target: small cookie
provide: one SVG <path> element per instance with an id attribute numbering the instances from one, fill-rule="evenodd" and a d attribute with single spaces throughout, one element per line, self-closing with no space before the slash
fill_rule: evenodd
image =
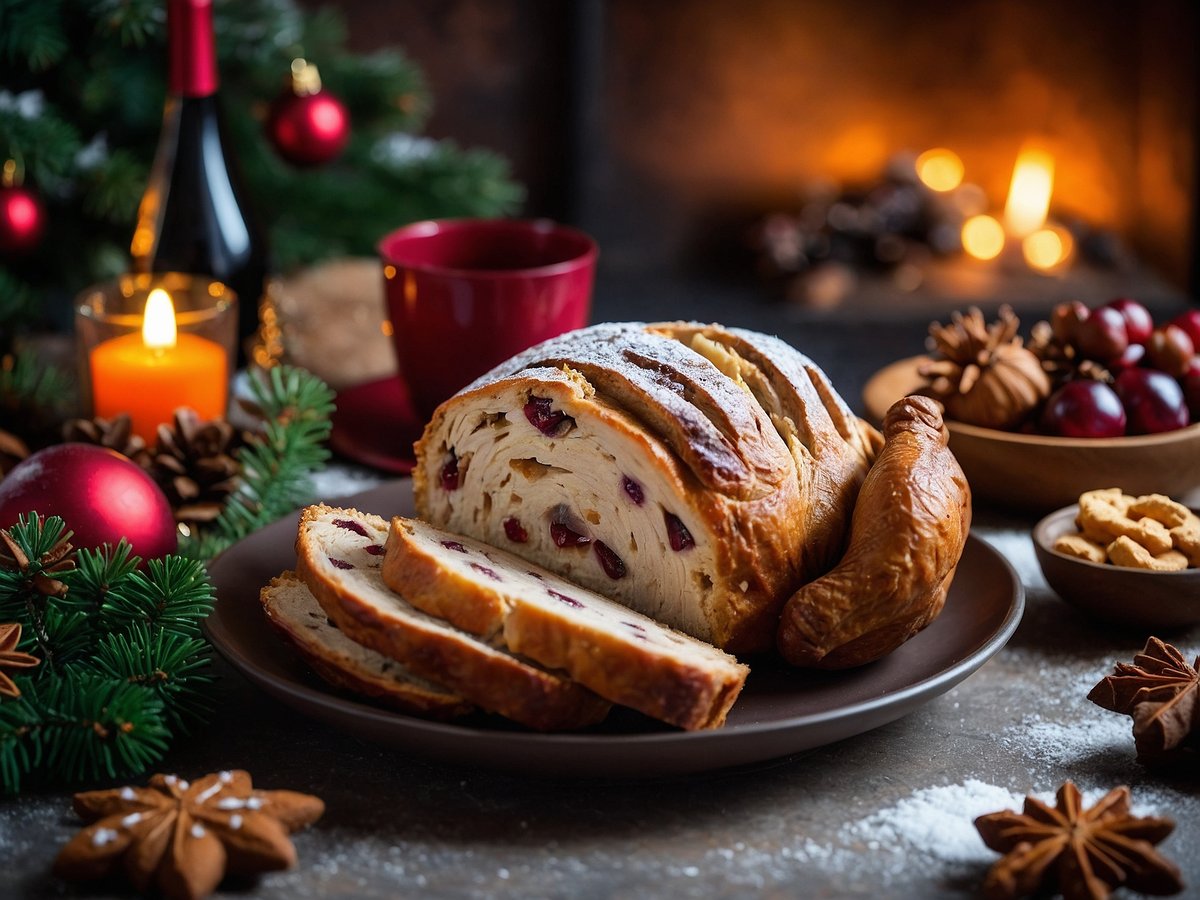
<path id="1" fill-rule="evenodd" d="M 1191 566 L 1200 567 L 1200 518 L 1193 514 L 1184 524 L 1171 529 L 1170 533 L 1175 549 L 1183 554 Z"/>
<path id="2" fill-rule="evenodd" d="M 1153 555 L 1144 547 L 1125 535 L 1122 535 L 1108 545 L 1106 549 L 1109 562 L 1118 566 L 1156 571 L 1178 571 L 1187 567 L 1187 559 L 1183 554 L 1175 551 L 1168 551 L 1158 555 Z"/>
<path id="3" fill-rule="evenodd" d="M 1088 539 L 1081 534 L 1066 534 L 1061 536 L 1055 541 L 1053 548 L 1056 552 L 1095 563 L 1104 563 L 1106 558 L 1105 550 L 1103 546 Z"/>
<path id="4" fill-rule="evenodd" d="M 1161 522 L 1148 518 L 1134 520 L 1129 518 L 1114 503 L 1113 495 L 1107 492 L 1089 492 L 1081 496 L 1077 524 L 1085 537 L 1100 543 L 1108 543 L 1121 536 L 1127 536 L 1147 550 L 1152 557 L 1172 550 L 1173 544 L 1167 528 Z M 1116 503 L 1124 504 L 1123 498 Z"/>
<path id="5" fill-rule="evenodd" d="M 1169 529 L 1181 526 L 1194 516 L 1188 508 L 1164 495 L 1158 494 L 1151 494 L 1136 498 L 1135 502 L 1128 507 L 1127 514 L 1132 517 L 1147 517 L 1161 523 Z"/>

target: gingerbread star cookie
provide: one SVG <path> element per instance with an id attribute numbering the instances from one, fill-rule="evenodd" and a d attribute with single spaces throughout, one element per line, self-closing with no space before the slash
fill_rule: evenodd
<path id="1" fill-rule="evenodd" d="M 249 773 L 238 770 L 210 774 L 191 783 L 172 775 L 152 775 L 147 787 L 132 787 L 75 794 L 74 809 L 89 824 L 62 849 L 55 863 L 55 873 L 72 880 L 99 879 L 122 867 L 139 893 L 155 887 L 167 900 L 199 900 L 212 892 L 226 874 L 252 874 L 289 868 L 296 863 L 296 852 L 287 835 L 319 819 L 325 804 L 317 797 L 284 790 L 270 791 L 253 790 Z"/>

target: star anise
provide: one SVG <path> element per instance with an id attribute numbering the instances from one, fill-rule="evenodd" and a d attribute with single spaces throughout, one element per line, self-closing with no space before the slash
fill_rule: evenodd
<path id="1" fill-rule="evenodd" d="M 15 650 L 21 639 L 22 626 L 18 623 L 0 624 L 0 696 L 17 697 L 22 693 L 4 669 L 23 669 L 35 667 L 40 664 L 40 660 L 33 655 Z"/>
<path id="2" fill-rule="evenodd" d="M 74 564 L 69 532 L 35 562 L 31 560 L 8 529 L 0 529 L 0 568 L 17 572 L 24 576 L 28 587 L 48 597 L 62 597 L 68 592 L 67 584 L 51 576 L 73 568 Z"/>
<path id="3" fill-rule="evenodd" d="M 1006 855 L 992 867 L 982 885 L 988 900 L 1005 900 L 1048 892 L 1060 892 L 1068 900 L 1104 900 L 1118 886 L 1157 896 L 1177 893 L 1184 888 L 1178 868 L 1153 848 L 1175 828 L 1172 820 L 1155 817 L 1137 817 L 1130 814 L 1130 791 L 1124 786 L 1113 789 L 1088 810 L 1083 808 L 1080 792 L 1069 780 L 1057 791 L 1055 808 L 1031 796 L 1026 797 L 1023 812 L 1003 811 L 978 817 L 974 823 L 987 847 Z"/>
<path id="4" fill-rule="evenodd" d="M 143 468 L 148 467 L 151 457 L 150 451 L 142 437 L 132 433 L 132 421 L 129 414 L 121 413 L 110 419 L 99 417 L 88 419 L 73 419 L 64 424 L 62 432 L 63 440 L 69 442 L 89 443 L 111 449 L 127 457 Z"/>
<path id="5" fill-rule="evenodd" d="M 214 890 L 226 873 L 246 875 L 289 868 L 296 863 L 295 851 L 288 834 L 317 820 L 325 809 L 320 798 L 290 791 L 253 791 L 249 773 L 239 770 L 207 775 L 190 784 L 172 775 L 153 775 L 145 788 L 129 787 L 75 794 L 74 809 L 89 824 L 59 852 L 54 871 L 63 878 L 82 880 L 101 878 L 122 868 L 140 893 L 155 887 L 167 900 L 198 900 Z"/>
<path id="6" fill-rule="evenodd" d="M 1151 636 L 1141 652 L 1135 656 L 1132 664 L 1116 663 L 1112 674 L 1102 679 L 1088 694 L 1088 699 L 1105 709 L 1129 715 L 1133 718 L 1133 733 L 1139 761 L 1151 765 L 1177 762 L 1200 755 L 1200 656 L 1191 666 L 1177 648 Z"/>

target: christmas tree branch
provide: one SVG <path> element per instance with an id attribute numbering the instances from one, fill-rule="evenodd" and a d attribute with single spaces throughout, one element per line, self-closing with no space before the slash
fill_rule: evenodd
<path id="1" fill-rule="evenodd" d="M 183 551 L 200 558 L 211 558 L 236 541 L 280 517 L 312 497 L 310 474 L 328 460 L 329 452 L 325 445 L 330 431 L 330 416 L 333 410 L 333 393 L 318 377 L 298 368 L 281 366 L 253 373 L 250 382 L 256 406 L 264 421 L 263 431 L 253 435 L 237 454 L 242 470 L 242 485 L 227 501 L 216 521 L 195 540 L 185 544 Z"/>

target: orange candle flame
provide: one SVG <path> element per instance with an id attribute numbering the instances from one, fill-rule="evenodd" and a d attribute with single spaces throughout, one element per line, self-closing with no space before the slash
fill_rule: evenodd
<path id="1" fill-rule="evenodd" d="M 1046 223 L 1053 187 L 1055 163 L 1053 157 L 1047 151 L 1027 146 L 1019 153 L 1014 169 L 1004 214 L 1005 224 L 1009 232 L 1019 237 L 1024 237 L 1036 231 Z"/>

